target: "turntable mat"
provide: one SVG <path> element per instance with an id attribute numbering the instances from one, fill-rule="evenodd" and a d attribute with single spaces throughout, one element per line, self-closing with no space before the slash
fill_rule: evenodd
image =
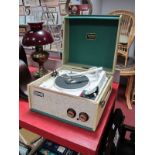
<path id="1" fill-rule="evenodd" d="M 66 78 L 64 77 L 65 75 L 61 76 L 59 76 L 55 79 L 55 83 L 58 87 L 66 89 L 74 89 L 81 88 L 87 85 L 89 81 L 88 77 L 83 75 L 84 76 L 77 77 L 79 78 L 75 77 L 72 77 L 72 80 L 82 81 L 80 82 L 74 83 L 70 83 L 66 82 Z"/>

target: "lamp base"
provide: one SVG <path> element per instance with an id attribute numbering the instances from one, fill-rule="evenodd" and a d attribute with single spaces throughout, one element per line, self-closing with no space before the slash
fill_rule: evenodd
<path id="1" fill-rule="evenodd" d="M 34 77 L 37 78 L 39 78 L 48 73 L 48 72 L 44 67 L 44 62 L 48 59 L 49 53 L 48 52 L 43 50 L 42 47 L 43 46 L 39 47 L 36 47 L 36 51 L 32 53 L 31 58 L 32 56 L 33 61 L 37 62 L 39 64 L 39 68 L 37 72 L 35 74 L 34 72 Z"/>

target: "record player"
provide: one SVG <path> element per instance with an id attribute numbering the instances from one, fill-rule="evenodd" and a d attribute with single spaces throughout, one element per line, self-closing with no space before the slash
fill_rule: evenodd
<path id="1" fill-rule="evenodd" d="M 53 71 L 28 85 L 30 109 L 33 111 L 41 113 L 57 119 L 86 129 L 95 131 L 99 122 L 109 97 L 111 92 L 112 86 L 112 82 L 116 58 L 116 54 L 119 26 L 120 16 L 95 16 L 66 16 L 64 20 L 64 42 L 63 65 L 59 68 Z"/>

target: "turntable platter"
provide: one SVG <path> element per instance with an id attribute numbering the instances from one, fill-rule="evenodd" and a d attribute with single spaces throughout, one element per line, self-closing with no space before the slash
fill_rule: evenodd
<path id="1" fill-rule="evenodd" d="M 56 77 L 55 81 L 55 85 L 60 88 L 69 89 L 76 89 L 85 87 L 89 82 L 89 78 L 86 76 L 84 75 L 76 77 L 78 76 L 75 76 L 69 77 L 65 74 L 62 75 L 57 77 Z"/>

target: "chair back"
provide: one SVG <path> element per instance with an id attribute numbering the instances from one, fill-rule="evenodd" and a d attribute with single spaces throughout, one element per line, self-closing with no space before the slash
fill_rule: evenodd
<path id="1" fill-rule="evenodd" d="M 21 44 L 19 44 L 19 97 L 26 99 L 28 99 L 27 84 L 31 82 L 32 82 L 32 77 L 28 67 L 28 63 L 25 50 Z"/>
<path id="2" fill-rule="evenodd" d="M 19 59 L 23 61 L 24 61 L 24 62 L 28 67 L 28 63 L 25 50 L 23 46 L 20 44 L 19 45 Z"/>
<path id="3" fill-rule="evenodd" d="M 113 11 L 109 14 L 112 15 L 120 15 L 122 16 L 120 26 L 120 36 L 119 43 L 126 44 L 127 44 L 128 47 L 130 47 L 134 39 L 135 33 L 135 20 L 134 13 L 131 12 L 126 10 L 116 10 L 114 11 Z"/>

